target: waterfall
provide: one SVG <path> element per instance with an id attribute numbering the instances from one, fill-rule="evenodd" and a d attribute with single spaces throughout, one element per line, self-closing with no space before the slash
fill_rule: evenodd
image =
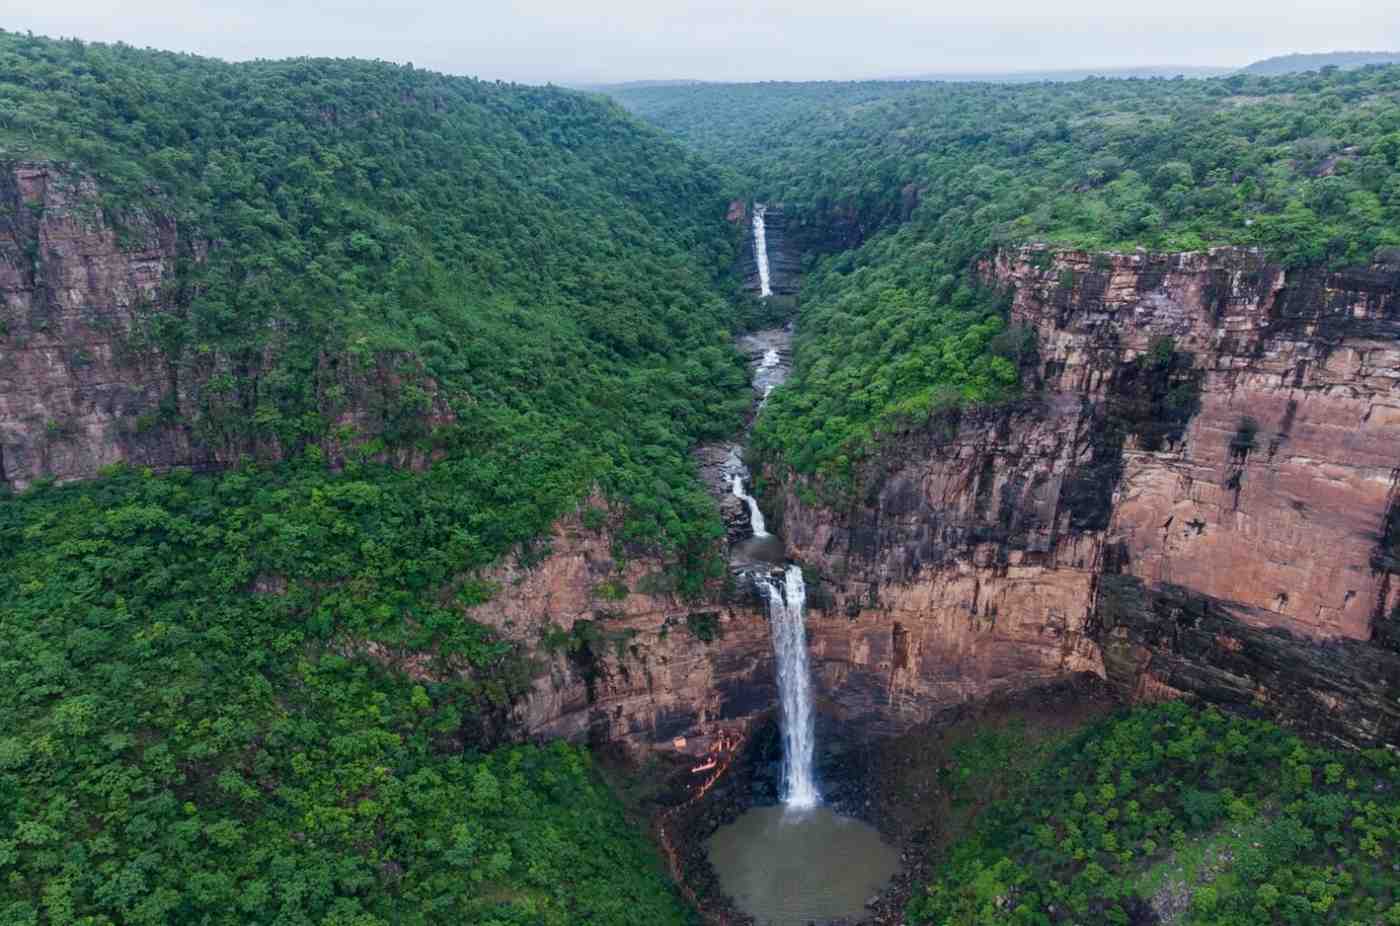
<path id="1" fill-rule="evenodd" d="M 779 689 L 784 747 L 783 780 L 783 800 L 789 807 L 804 808 L 815 806 L 820 799 L 813 776 L 815 725 L 805 627 L 805 584 L 800 566 L 788 565 L 781 588 L 774 579 L 759 584 L 767 598 Z"/>
<path id="2" fill-rule="evenodd" d="M 752 222 L 755 258 L 759 275 L 760 287 L 760 296 L 765 298 L 772 295 L 768 254 L 766 240 L 766 229 L 765 220 L 766 206 L 755 204 Z"/>
<path id="3" fill-rule="evenodd" d="M 749 510 L 751 527 L 755 537 L 761 538 L 770 536 L 766 530 L 766 523 L 763 515 L 755 499 L 744 491 L 743 479 L 741 475 L 735 473 L 732 477 L 732 489 L 733 495 L 745 501 Z"/>

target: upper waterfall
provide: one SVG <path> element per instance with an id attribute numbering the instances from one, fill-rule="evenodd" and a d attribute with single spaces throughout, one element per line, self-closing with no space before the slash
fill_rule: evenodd
<path id="1" fill-rule="evenodd" d="M 755 204 L 752 223 L 755 259 L 759 275 L 760 289 L 760 296 L 765 298 L 772 295 L 769 261 L 767 247 L 765 217 L 766 205 Z"/>

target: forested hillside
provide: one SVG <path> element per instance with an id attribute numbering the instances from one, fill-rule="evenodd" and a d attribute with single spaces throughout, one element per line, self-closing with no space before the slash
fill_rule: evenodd
<path id="1" fill-rule="evenodd" d="M 635 536 L 682 546 L 713 525 L 689 478 L 684 453 L 695 436 L 728 430 L 743 403 L 724 389 L 743 374 L 727 341 L 733 311 L 713 282 L 729 264 L 733 246 L 716 178 L 694 158 L 601 101 L 558 89 L 501 85 L 364 61 L 299 60 L 232 65 L 194 57 L 6 35 L 0 39 L 0 153 L 7 161 L 50 158 L 97 179 L 105 216 L 116 224 L 151 215 L 179 224 L 186 253 L 172 307 L 143 317 L 137 346 L 156 348 L 196 397 L 189 424 L 206 443 L 251 448 L 275 447 L 288 458 L 327 433 L 342 406 L 318 378 L 329 357 L 350 364 L 395 357 L 401 383 L 376 411 L 381 431 L 361 435 L 367 459 L 383 446 L 418 444 L 446 452 L 463 467 L 460 488 L 493 523 L 473 546 L 488 560 L 510 541 L 532 536 L 593 480 L 633 504 Z M 444 404 L 448 420 L 427 424 L 432 402 Z"/>
<path id="2" fill-rule="evenodd" d="M 217 475 L 160 474 L 119 467 L 84 485 L 36 487 L 0 501 L 0 657 L 9 680 L 0 699 L 0 918 L 9 923 L 671 923 L 684 917 L 644 841 L 596 781 L 587 754 L 568 747 L 482 752 L 530 670 L 525 657 L 462 616 L 462 607 L 495 593 L 472 570 L 533 542 L 598 486 L 616 505 L 620 539 L 665 556 L 691 592 L 712 573 L 720 523 L 686 456 L 695 439 L 732 430 L 746 404 L 744 366 L 728 342 L 737 311 L 718 284 L 734 253 L 718 180 L 693 157 L 610 104 L 562 90 L 501 85 L 366 61 L 303 60 L 245 63 L 0 34 L 0 162 L 45 162 L 97 184 L 101 222 L 179 228 L 180 266 L 171 290 L 137 312 L 130 348 L 156 354 L 179 389 L 141 427 L 191 428 L 199 441 L 247 450 L 247 462 Z M 319 374 L 330 365 L 395 368 L 372 430 L 335 436 L 353 451 L 334 472 L 320 450 L 346 404 Z M 367 657 L 385 647 L 418 649 L 434 682 L 408 680 Z M 422 471 L 393 469 L 381 461 L 407 446 L 436 461 Z"/>
<path id="3" fill-rule="evenodd" d="M 1340 52 L 1280 55 L 1254 62 L 1243 70 L 1247 73 L 1261 75 L 1278 75 L 1320 70 L 1327 67 L 1338 68 L 1354 68 L 1376 65 L 1400 63 L 1400 52 L 1338 51 Z"/>
<path id="4" fill-rule="evenodd" d="M 1390 861 L 1400 832 L 1400 767 L 1385 749 L 1344 755 L 1311 746 L 1275 726 L 1174 704 L 1138 709 L 1096 724 L 1028 759 L 1018 738 L 985 737 L 962 749 L 947 766 L 952 818 L 969 817 L 987 789 L 1010 793 L 980 816 L 961 841 L 937 853 L 933 880 L 908 905 L 909 922 L 954 926 L 1072 922 L 1117 924 L 1172 923 L 1194 926 L 1273 926 L 1277 924 L 1367 924 L 1400 922 L 1400 895 Z"/>
<path id="5" fill-rule="evenodd" d="M 774 395 L 757 436 L 769 458 L 841 486 L 881 432 L 926 420 L 931 412 L 955 402 L 996 400 L 1016 389 L 1016 366 L 1034 348 L 1019 333 L 1003 331 L 999 294 L 980 290 L 972 265 L 999 245 L 1038 241 L 1091 250 L 1192 250 L 1223 244 L 1258 247 L 1289 266 L 1369 264 L 1379 250 L 1400 245 L 1400 67 L 1274 78 L 1240 75 L 1214 80 L 1101 80 L 1024 86 L 920 83 L 712 85 L 622 88 L 615 95 L 631 108 L 736 173 L 756 199 L 779 203 L 804 229 L 812 258 L 805 282 L 794 378 Z M 853 232 L 865 242 L 856 250 L 822 255 Z"/>

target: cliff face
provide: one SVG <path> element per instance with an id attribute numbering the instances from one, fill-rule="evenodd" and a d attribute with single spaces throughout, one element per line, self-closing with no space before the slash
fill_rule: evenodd
<path id="1" fill-rule="evenodd" d="M 122 462 L 159 469 L 219 467 L 247 455 L 276 460 L 286 451 L 274 438 L 247 429 L 260 402 L 260 377 L 278 362 L 274 345 L 261 358 L 239 360 L 189 346 L 173 355 L 159 346 L 157 318 L 185 313 L 187 299 L 176 284 L 177 265 L 203 261 L 208 246 L 165 215 L 125 213 L 116 224 L 104 213 L 94 181 L 51 163 L 0 163 L 0 482 L 20 490 L 41 477 L 63 481 L 94 476 L 102 466 Z M 321 357 L 315 374 L 321 410 L 332 424 L 320 446 L 333 463 L 346 452 L 344 433 L 352 444 L 382 430 L 381 413 L 402 382 L 412 380 L 432 397 L 427 426 L 450 420 L 452 414 L 412 356 L 384 354 L 365 362 L 327 352 Z M 397 452 L 396 461 L 409 466 L 426 462 L 420 451 Z M 210 392 L 205 385 L 221 374 L 232 380 L 233 388 Z"/>
<path id="2" fill-rule="evenodd" d="M 20 164 L 0 172 L 0 290 L 4 314 L 0 337 L 0 479 L 20 488 L 39 477 L 74 478 L 93 474 L 100 467 L 120 460 L 160 464 L 192 461 L 189 434 L 159 426 L 161 398 L 176 387 L 165 364 L 144 345 L 136 320 L 142 308 L 158 308 L 164 298 L 162 287 L 173 275 L 178 245 L 175 224 L 134 216 L 121 242 L 98 208 L 95 185 L 40 164 Z"/>
<path id="3" fill-rule="evenodd" d="M 947 421 L 945 430 L 907 436 L 888 461 L 879 493 L 841 514 L 807 505 L 791 486 L 784 500 L 783 525 L 790 553 L 809 567 L 809 635 L 815 679 L 825 707 L 858 732 L 884 735 L 927 720 L 948 704 L 1046 682 L 1072 672 L 1103 672 L 1097 649 L 1088 635 L 1087 601 L 1092 594 L 1100 548 L 1096 538 L 1071 532 L 1060 496 L 1091 419 L 1076 399 Z"/>
<path id="4" fill-rule="evenodd" d="M 688 605 L 667 590 L 667 580 L 656 562 L 640 556 L 619 565 L 606 529 L 589 529 L 577 515 L 557 524 L 546 556 L 537 563 L 504 562 L 484 577 L 500 590 L 493 599 L 468 613 L 533 654 L 535 668 L 529 693 L 513 707 L 514 730 L 526 736 L 623 743 L 704 755 L 725 736 L 743 732 L 754 718 L 770 711 L 777 701 L 767 619 L 756 602 Z"/>
<path id="5" fill-rule="evenodd" d="M 1395 619 L 1396 464 L 1400 457 L 1400 276 L 1382 271 L 1289 274 L 1237 249 L 1164 257 L 1025 251 L 1002 254 L 981 269 L 990 282 L 1015 289 L 1011 322 L 1036 332 L 1033 397 L 1002 411 L 964 414 L 895 440 L 872 481 L 879 488 L 846 513 L 804 506 L 796 485 L 784 497 L 784 528 L 794 554 L 823 573 L 826 607 L 811 625 L 820 685 L 838 709 L 885 727 L 925 718 L 946 702 L 1076 669 L 1102 673 L 1126 698 L 1193 696 L 1267 713 L 1354 744 L 1400 740 L 1400 666 Z"/>

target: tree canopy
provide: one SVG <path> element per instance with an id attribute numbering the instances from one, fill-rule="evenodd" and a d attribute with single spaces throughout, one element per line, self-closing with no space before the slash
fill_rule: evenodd
<path id="1" fill-rule="evenodd" d="M 844 486 L 884 433 L 921 422 L 950 403 L 996 401 L 1016 391 L 1015 358 L 1026 355 L 1019 333 L 1003 331 L 1004 306 L 976 274 L 975 262 L 1000 246 L 1037 242 L 1096 251 L 1183 251 L 1222 245 L 1256 247 L 1289 266 L 1369 264 L 1378 250 L 1400 246 L 1400 66 L 1270 77 L 1241 74 L 1206 80 L 1111 80 L 1026 84 L 908 82 L 713 84 L 616 88 L 615 97 L 729 171 L 731 183 L 762 201 L 781 203 L 808 253 L 793 377 L 774 395 L 759 425 L 757 444 L 770 461 Z"/>
<path id="2" fill-rule="evenodd" d="M 744 365 L 728 341 L 742 311 L 721 288 L 735 246 L 716 175 L 614 105 L 563 90 L 500 85 L 375 62 L 310 60 L 229 64 L 197 57 L 0 34 L 0 162 L 46 161 L 96 182 L 105 219 L 120 229 L 152 217 L 185 229 L 174 287 L 160 305 L 138 307 L 138 346 L 156 352 L 195 402 L 183 421 L 177 402 L 162 403 L 160 426 L 190 427 L 202 442 L 276 450 L 217 475 L 152 474 L 118 466 L 85 485 L 39 485 L 0 502 L 0 660 L 7 674 L 0 714 L 0 919 L 7 923 L 299 923 L 680 924 L 687 919 L 650 849 L 576 747 L 498 747 L 511 703 L 530 681 L 530 656 L 463 615 L 492 591 L 475 573 L 510 550 L 528 550 L 598 485 L 617 503 L 619 554 L 642 545 L 669 558 L 692 593 L 717 568 L 712 549 L 723 528 L 687 457 L 694 440 L 734 429 L 747 405 Z M 359 448 L 334 472 L 320 454 L 346 405 L 317 374 L 328 363 L 395 366 L 395 383 L 366 414 L 374 429 L 345 439 Z M 435 462 L 420 472 L 376 463 L 388 448 L 430 451 Z M 412 678 L 385 665 L 396 652 L 421 653 L 428 674 Z M 446 404 L 446 423 L 428 427 L 431 403 Z"/>

